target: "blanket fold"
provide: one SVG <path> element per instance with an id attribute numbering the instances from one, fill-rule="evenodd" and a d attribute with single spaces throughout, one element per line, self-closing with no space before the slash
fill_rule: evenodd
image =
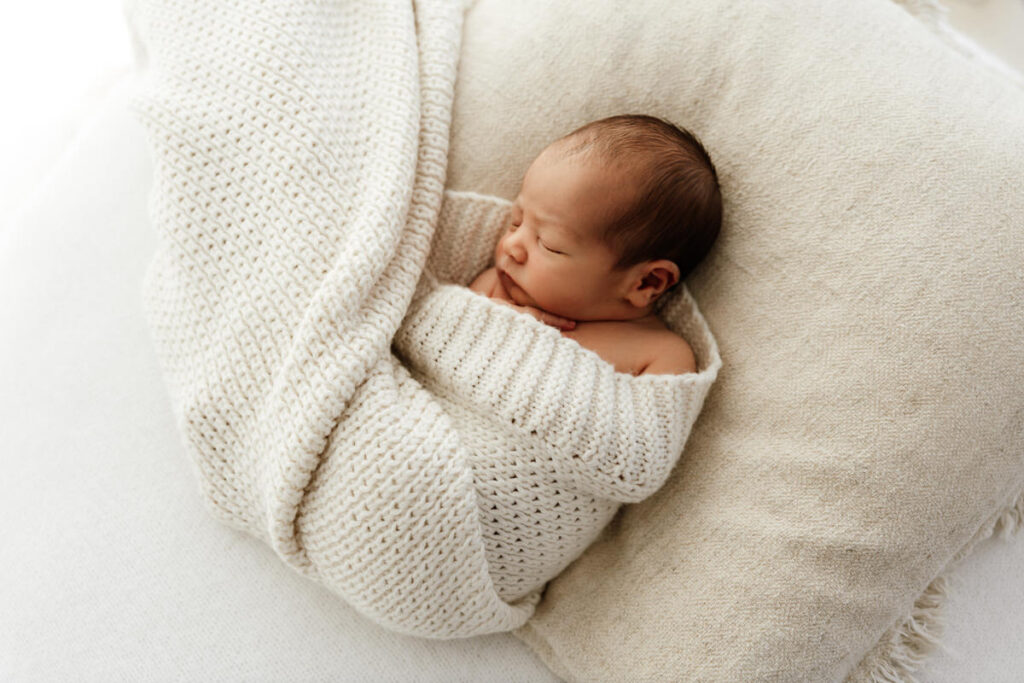
<path id="1" fill-rule="evenodd" d="M 460 287 L 489 254 L 509 203 L 475 194 L 444 192 L 449 125 L 465 4 L 440 0 L 384 0 L 350 3 L 146 0 L 135 7 L 136 30 L 149 55 L 149 79 L 133 104 L 149 132 L 156 173 L 150 208 L 159 246 L 144 283 L 146 311 L 177 417 L 207 505 L 217 519 L 266 541 L 282 559 L 388 629 L 423 637 L 456 638 L 517 629 L 531 616 L 546 582 L 583 551 L 622 502 L 649 496 L 671 470 L 720 364 L 714 340 L 687 292 L 676 299 L 702 369 L 693 376 L 636 378 L 616 374 L 609 364 L 539 322 Z"/>

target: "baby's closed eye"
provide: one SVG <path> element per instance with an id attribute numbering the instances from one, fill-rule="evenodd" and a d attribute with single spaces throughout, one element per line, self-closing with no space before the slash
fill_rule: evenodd
<path id="1" fill-rule="evenodd" d="M 542 247 L 551 252 L 557 254 L 563 254 L 564 256 L 564 252 L 555 249 L 547 245 L 542 241 L 538 240 L 540 243 Z"/>

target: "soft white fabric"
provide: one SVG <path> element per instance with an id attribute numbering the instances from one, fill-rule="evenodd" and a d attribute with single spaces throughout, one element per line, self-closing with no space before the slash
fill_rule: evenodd
<path id="1" fill-rule="evenodd" d="M 525 646 L 506 633 L 442 642 L 398 634 L 373 623 L 323 586 L 294 573 L 266 544 L 217 522 L 206 512 L 167 395 L 142 308 L 139 286 L 154 252 L 155 236 L 145 209 L 154 174 L 144 130 L 126 106 L 130 82 L 123 82 L 69 149 L 18 219 L 0 237 L 0 498 L 0 676 L 3 682 L 216 681 L 280 682 L 337 681 L 479 681 L 552 683 L 557 680 Z"/>
<path id="2" fill-rule="evenodd" d="M 267 541 L 293 568 L 325 584 L 368 616 L 397 631 L 430 637 L 462 637 L 515 629 L 531 615 L 545 585 L 593 540 L 621 503 L 643 500 L 660 488 L 677 460 L 720 364 L 714 340 L 685 287 L 661 310 L 670 324 L 692 341 L 700 372 L 684 375 L 626 376 L 555 329 L 461 287 L 488 263 L 446 246 L 460 242 L 488 255 L 508 214 L 508 201 L 462 193 L 441 204 L 462 7 L 455 2 L 368 2 L 339 6 L 234 2 L 208 6 L 169 0 L 138 5 L 139 32 L 150 57 L 151 83 L 137 107 L 151 134 L 157 173 L 152 209 L 161 244 L 146 281 L 147 310 L 179 420 L 212 512 L 222 520 Z M 425 261 L 436 229 L 439 248 Z M 390 353 L 392 339 L 406 366 Z"/>

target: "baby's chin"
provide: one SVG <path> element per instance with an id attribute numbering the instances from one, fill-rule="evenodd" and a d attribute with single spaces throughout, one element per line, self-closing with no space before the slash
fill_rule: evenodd
<path id="1" fill-rule="evenodd" d="M 542 300 L 539 301 L 532 297 L 524 299 L 520 296 L 514 300 L 518 305 L 529 306 L 539 309 L 547 313 L 571 320 L 578 320 L 577 311 L 568 309 L 564 306 Z"/>
<path id="2" fill-rule="evenodd" d="M 570 319 L 576 319 L 574 313 L 566 311 L 564 307 L 544 301 L 543 298 L 539 300 L 532 295 L 503 271 L 499 270 L 499 279 L 506 296 L 515 304 L 521 306 L 527 306 L 539 309 L 548 313 Z"/>

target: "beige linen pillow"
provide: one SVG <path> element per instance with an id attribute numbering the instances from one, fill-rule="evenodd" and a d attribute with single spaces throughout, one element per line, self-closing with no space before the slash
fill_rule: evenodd
<path id="1" fill-rule="evenodd" d="M 929 600 L 941 594 L 941 571 L 992 528 L 1024 487 L 1024 278 L 1024 191 L 1024 94 L 953 50 L 890 2 L 827 3 L 750 0 L 647 0 L 632 2 L 478 0 L 467 16 L 454 113 L 448 187 L 512 198 L 528 162 L 550 141 L 589 120 L 620 113 L 650 113 L 691 129 L 705 142 L 720 172 L 726 207 L 723 234 L 707 261 L 686 281 L 720 346 L 723 368 L 666 487 L 642 503 L 625 507 L 594 545 L 548 586 L 544 601 L 519 635 L 562 677 L 577 681 L 720 680 L 824 681 L 910 671 L 935 626 Z"/>

